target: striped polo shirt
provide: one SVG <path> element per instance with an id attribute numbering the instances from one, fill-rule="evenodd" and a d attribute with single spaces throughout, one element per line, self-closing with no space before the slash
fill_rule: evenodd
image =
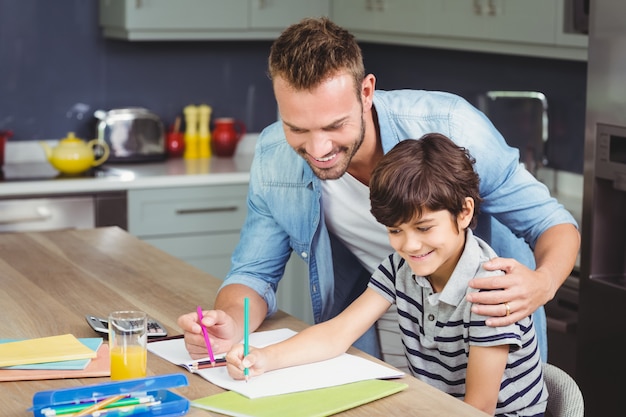
<path id="1" fill-rule="evenodd" d="M 502 274 L 502 271 L 485 271 L 481 265 L 496 255 L 490 247 L 468 229 L 464 251 L 448 282 L 440 293 L 435 294 L 427 278 L 414 275 L 407 263 L 396 253 L 390 254 L 372 275 L 369 286 L 390 302 L 397 304 L 399 325 L 405 350 L 413 376 L 461 400 L 465 394 L 465 379 L 470 345 L 481 346 L 496 346 L 506 344 L 510 346 L 507 364 L 502 378 L 496 411 L 496 415 L 507 416 L 529 416 L 542 415 L 546 409 L 547 391 L 543 382 L 540 357 L 534 327 L 530 316 L 509 326 L 499 327 L 488 327 L 485 323 L 486 317 L 470 312 L 471 303 L 466 300 L 466 293 L 475 290 L 468 287 L 468 283 L 472 278 Z"/>

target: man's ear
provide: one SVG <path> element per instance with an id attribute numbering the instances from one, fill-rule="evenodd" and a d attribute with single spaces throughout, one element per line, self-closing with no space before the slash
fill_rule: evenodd
<path id="1" fill-rule="evenodd" d="M 369 74 L 365 76 L 362 82 L 361 91 L 361 98 L 363 106 L 363 113 L 370 111 L 373 103 L 373 99 L 375 88 L 376 79 L 373 74 Z"/>

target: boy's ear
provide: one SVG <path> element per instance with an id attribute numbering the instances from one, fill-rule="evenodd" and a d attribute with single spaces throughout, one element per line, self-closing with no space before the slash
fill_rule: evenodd
<path id="1" fill-rule="evenodd" d="M 466 229 L 471 223 L 474 213 L 474 200 L 470 197 L 466 197 L 463 204 L 463 208 L 457 219 L 460 229 Z"/>

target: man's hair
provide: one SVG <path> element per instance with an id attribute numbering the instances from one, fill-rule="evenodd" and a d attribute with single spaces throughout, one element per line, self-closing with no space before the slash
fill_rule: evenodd
<path id="1" fill-rule="evenodd" d="M 400 142 L 382 158 L 373 172 L 370 183 L 371 212 L 378 222 L 388 227 L 393 227 L 412 221 L 416 216 L 421 216 L 424 210 L 435 211 L 448 210 L 455 218 L 461 213 L 465 197 L 474 198 L 475 208 L 470 227 L 475 227 L 479 207 L 482 200 L 479 194 L 479 178 L 473 167 L 475 160 L 466 149 L 459 147 L 444 135 L 431 133 L 417 140 L 405 140 Z"/>
<path id="2" fill-rule="evenodd" d="M 341 71 L 346 71 L 353 76 L 358 95 L 360 96 L 361 86 L 365 73 L 361 50 L 353 35 L 323 16 L 322 18 L 308 18 L 290 26 L 282 32 L 272 45 L 269 57 L 269 75 L 272 80 L 277 77 L 281 77 L 296 90 L 310 90 Z"/>

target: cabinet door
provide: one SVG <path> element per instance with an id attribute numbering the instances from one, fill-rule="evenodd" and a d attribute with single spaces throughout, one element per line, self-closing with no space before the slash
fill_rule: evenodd
<path id="1" fill-rule="evenodd" d="M 224 279 L 229 271 L 231 264 L 231 256 L 239 240 L 239 233 L 219 233 L 215 234 L 207 234 L 180 236 L 152 237 L 142 237 L 142 240 L 210 274 L 219 279 Z"/>
<path id="2" fill-rule="evenodd" d="M 443 37 L 524 43 L 549 44 L 554 44 L 556 35 L 556 4 L 554 0 L 442 0 L 437 3 L 437 9 L 434 14 L 439 23 L 433 26 L 433 33 Z"/>
<path id="3" fill-rule="evenodd" d="M 330 9 L 329 0 L 250 0 L 250 27 L 254 29 L 284 29 L 289 25 L 298 21 L 306 17 L 315 17 L 328 16 Z"/>
<path id="4" fill-rule="evenodd" d="M 130 31 L 143 30 L 179 30 L 192 31 L 202 29 L 247 29 L 248 23 L 248 0 L 122 0 L 100 0 L 100 25 L 122 28 Z"/>
<path id="5" fill-rule="evenodd" d="M 477 39 L 484 39 L 488 38 L 488 34 L 487 23 L 485 18 L 489 13 L 486 0 L 441 0 L 436 3 L 433 18 L 437 20 L 433 27 L 432 33 L 444 37 L 470 38 Z"/>
<path id="6" fill-rule="evenodd" d="M 557 10 L 555 0 L 504 0 L 494 1 L 496 9 L 494 9 L 495 15 L 490 21 L 489 29 L 490 31 L 489 35 L 492 40 L 534 43 L 541 44 L 555 44 L 556 40 L 557 18 Z"/>
<path id="7" fill-rule="evenodd" d="M 356 31 L 400 34 L 430 34 L 431 26 L 432 0 L 333 0 L 331 14 L 335 22 L 347 29 Z"/>

